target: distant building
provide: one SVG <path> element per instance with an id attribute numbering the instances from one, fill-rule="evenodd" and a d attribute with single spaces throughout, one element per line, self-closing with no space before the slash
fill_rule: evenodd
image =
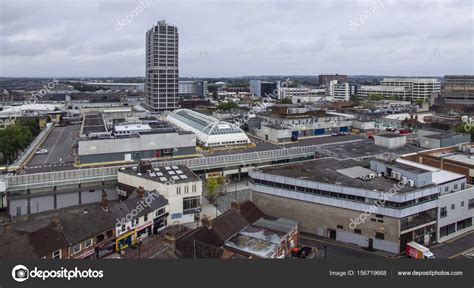
<path id="1" fill-rule="evenodd" d="M 372 95 L 380 95 L 386 98 L 391 98 L 393 97 L 397 99 L 405 99 L 411 95 L 410 90 L 405 87 L 396 87 L 377 85 L 361 85 L 357 90 L 357 94 L 359 97 L 368 98 Z"/>
<path id="2" fill-rule="evenodd" d="M 333 97 L 334 101 L 350 101 L 351 97 L 351 96 L 355 95 L 356 89 L 356 87 L 346 82 L 342 83 L 339 83 L 338 80 L 331 80 L 329 84 L 328 91 L 328 95 Z"/>
<path id="3" fill-rule="evenodd" d="M 409 96 L 413 100 L 419 100 L 417 99 L 425 100 L 429 99 L 433 93 L 439 93 L 441 90 L 441 83 L 438 79 L 434 78 L 384 78 L 380 83 L 381 86 L 398 87 L 405 87 L 409 92 Z"/>
<path id="4" fill-rule="evenodd" d="M 179 73 L 178 60 L 178 31 L 177 27 L 167 24 L 163 19 L 146 32 L 146 71 L 145 94 L 145 108 L 152 112 L 158 112 L 171 111 L 177 108 L 179 99 L 178 94 L 178 77 Z"/>
<path id="5" fill-rule="evenodd" d="M 126 90 L 132 91 L 134 90 L 139 91 L 143 91 L 144 89 L 144 83 L 119 83 L 99 82 L 89 82 L 85 83 L 86 86 L 90 86 L 103 88 L 105 90 L 119 91 Z"/>
<path id="6" fill-rule="evenodd" d="M 287 98 L 291 98 L 294 96 L 306 96 L 310 94 L 311 93 L 311 89 L 303 87 L 286 87 L 284 88 L 280 88 L 279 91 L 279 98 L 282 99 Z"/>
<path id="7" fill-rule="evenodd" d="M 323 75 L 319 75 L 319 85 L 327 87 L 331 81 L 336 80 L 341 83 L 343 83 L 348 82 L 348 78 L 347 75 L 331 74 L 321 74 Z"/>
<path id="8" fill-rule="evenodd" d="M 402 135 L 394 133 L 386 133 L 384 134 L 380 134 L 374 135 L 374 143 L 376 146 L 380 146 L 385 147 L 391 149 L 402 147 L 406 145 L 406 141 L 407 139 L 406 135 Z"/>
<path id="9" fill-rule="evenodd" d="M 302 138 L 329 135 L 332 133 L 348 132 L 353 123 L 354 116 L 346 114 L 322 111 L 313 111 L 302 105 L 273 105 L 270 112 L 257 113 L 257 117 L 261 119 L 260 127 L 255 128 L 253 132 L 257 137 L 277 143 L 282 142 L 287 142 L 296 141 Z"/>
<path id="10" fill-rule="evenodd" d="M 445 75 L 445 81 L 444 88 L 442 92 L 443 97 L 447 103 L 457 103 L 461 104 L 474 105 L 474 75 Z"/>
<path id="11" fill-rule="evenodd" d="M 420 134 L 419 138 L 420 146 L 427 149 L 431 149 L 442 148 L 456 145 L 466 143 L 471 143 L 471 135 L 467 134 L 455 133 L 450 132 L 448 133 L 439 133 L 421 136 Z"/>
<path id="12" fill-rule="evenodd" d="M 279 81 L 275 81 L 269 82 L 271 81 L 254 80 L 250 80 L 250 93 L 257 96 L 258 97 L 266 97 L 277 98 L 278 96 Z"/>
<path id="13" fill-rule="evenodd" d="M 208 94 L 207 81 L 195 80 L 197 81 L 179 81 L 178 84 L 178 93 L 180 98 L 192 98 L 194 97 L 206 99 L 208 98 Z"/>

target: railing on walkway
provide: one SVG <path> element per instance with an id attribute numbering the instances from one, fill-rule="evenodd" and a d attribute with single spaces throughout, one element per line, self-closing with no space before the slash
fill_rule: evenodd
<path id="1" fill-rule="evenodd" d="M 157 161 L 152 163 L 153 167 L 158 167 L 178 165 L 184 165 L 194 170 L 217 168 L 223 168 L 241 165 L 259 164 L 268 162 L 309 156 L 317 152 L 324 153 L 324 147 L 332 144 L 336 145 L 363 141 L 360 139 L 341 142 L 307 146 L 287 148 L 257 152 L 234 154 L 198 158 L 163 161 Z M 115 180 L 117 177 L 117 169 L 120 167 L 130 167 L 134 165 L 129 164 L 127 165 L 81 169 L 30 174 L 21 175 L 7 176 L 8 186 L 8 190 L 22 190 L 30 188 L 37 188 L 61 185 L 67 185 L 98 181 Z"/>

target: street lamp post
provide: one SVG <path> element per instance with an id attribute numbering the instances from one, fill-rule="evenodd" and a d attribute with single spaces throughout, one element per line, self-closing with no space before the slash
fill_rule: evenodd
<path id="1" fill-rule="evenodd" d="M 234 183 L 234 200 L 237 200 L 237 189 L 236 191 L 237 179 Z"/>

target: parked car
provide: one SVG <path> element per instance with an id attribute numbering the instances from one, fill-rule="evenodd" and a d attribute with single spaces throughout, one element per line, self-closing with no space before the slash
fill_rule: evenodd
<path id="1" fill-rule="evenodd" d="M 48 152 L 48 150 L 46 149 L 40 149 L 36 151 L 35 154 L 40 155 L 49 153 Z"/>

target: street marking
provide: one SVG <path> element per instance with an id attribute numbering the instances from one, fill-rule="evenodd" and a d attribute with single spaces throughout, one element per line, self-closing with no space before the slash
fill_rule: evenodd
<path id="1" fill-rule="evenodd" d="M 474 247 L 472 247 L 468 249 L 456 254 L 449 257 L 447 258 L 450 259 L 451 259 L 461 255 L 465 256 L 467 258 L 471 259 L 471 257 L 474 257 Z"/>
<path id="2" fill-rule="evenodd" d="M 339 243 L 328 242 L 318 239 L 308 237 L 304 236 L 300 236 L 300 238 L 306 239 L 319 242 L 324 244 L 328 244 L 337 246 L 350 249 L 357 251 L 363 252 L 371 254 L 376 254 L 374 255 L 380 256 L 391 259 L 395 258 L 396 257 L 385 256 L 387 255 L 380 254 L 373 252 L 368 251 L 349 246 L 338 244 Z"/>

